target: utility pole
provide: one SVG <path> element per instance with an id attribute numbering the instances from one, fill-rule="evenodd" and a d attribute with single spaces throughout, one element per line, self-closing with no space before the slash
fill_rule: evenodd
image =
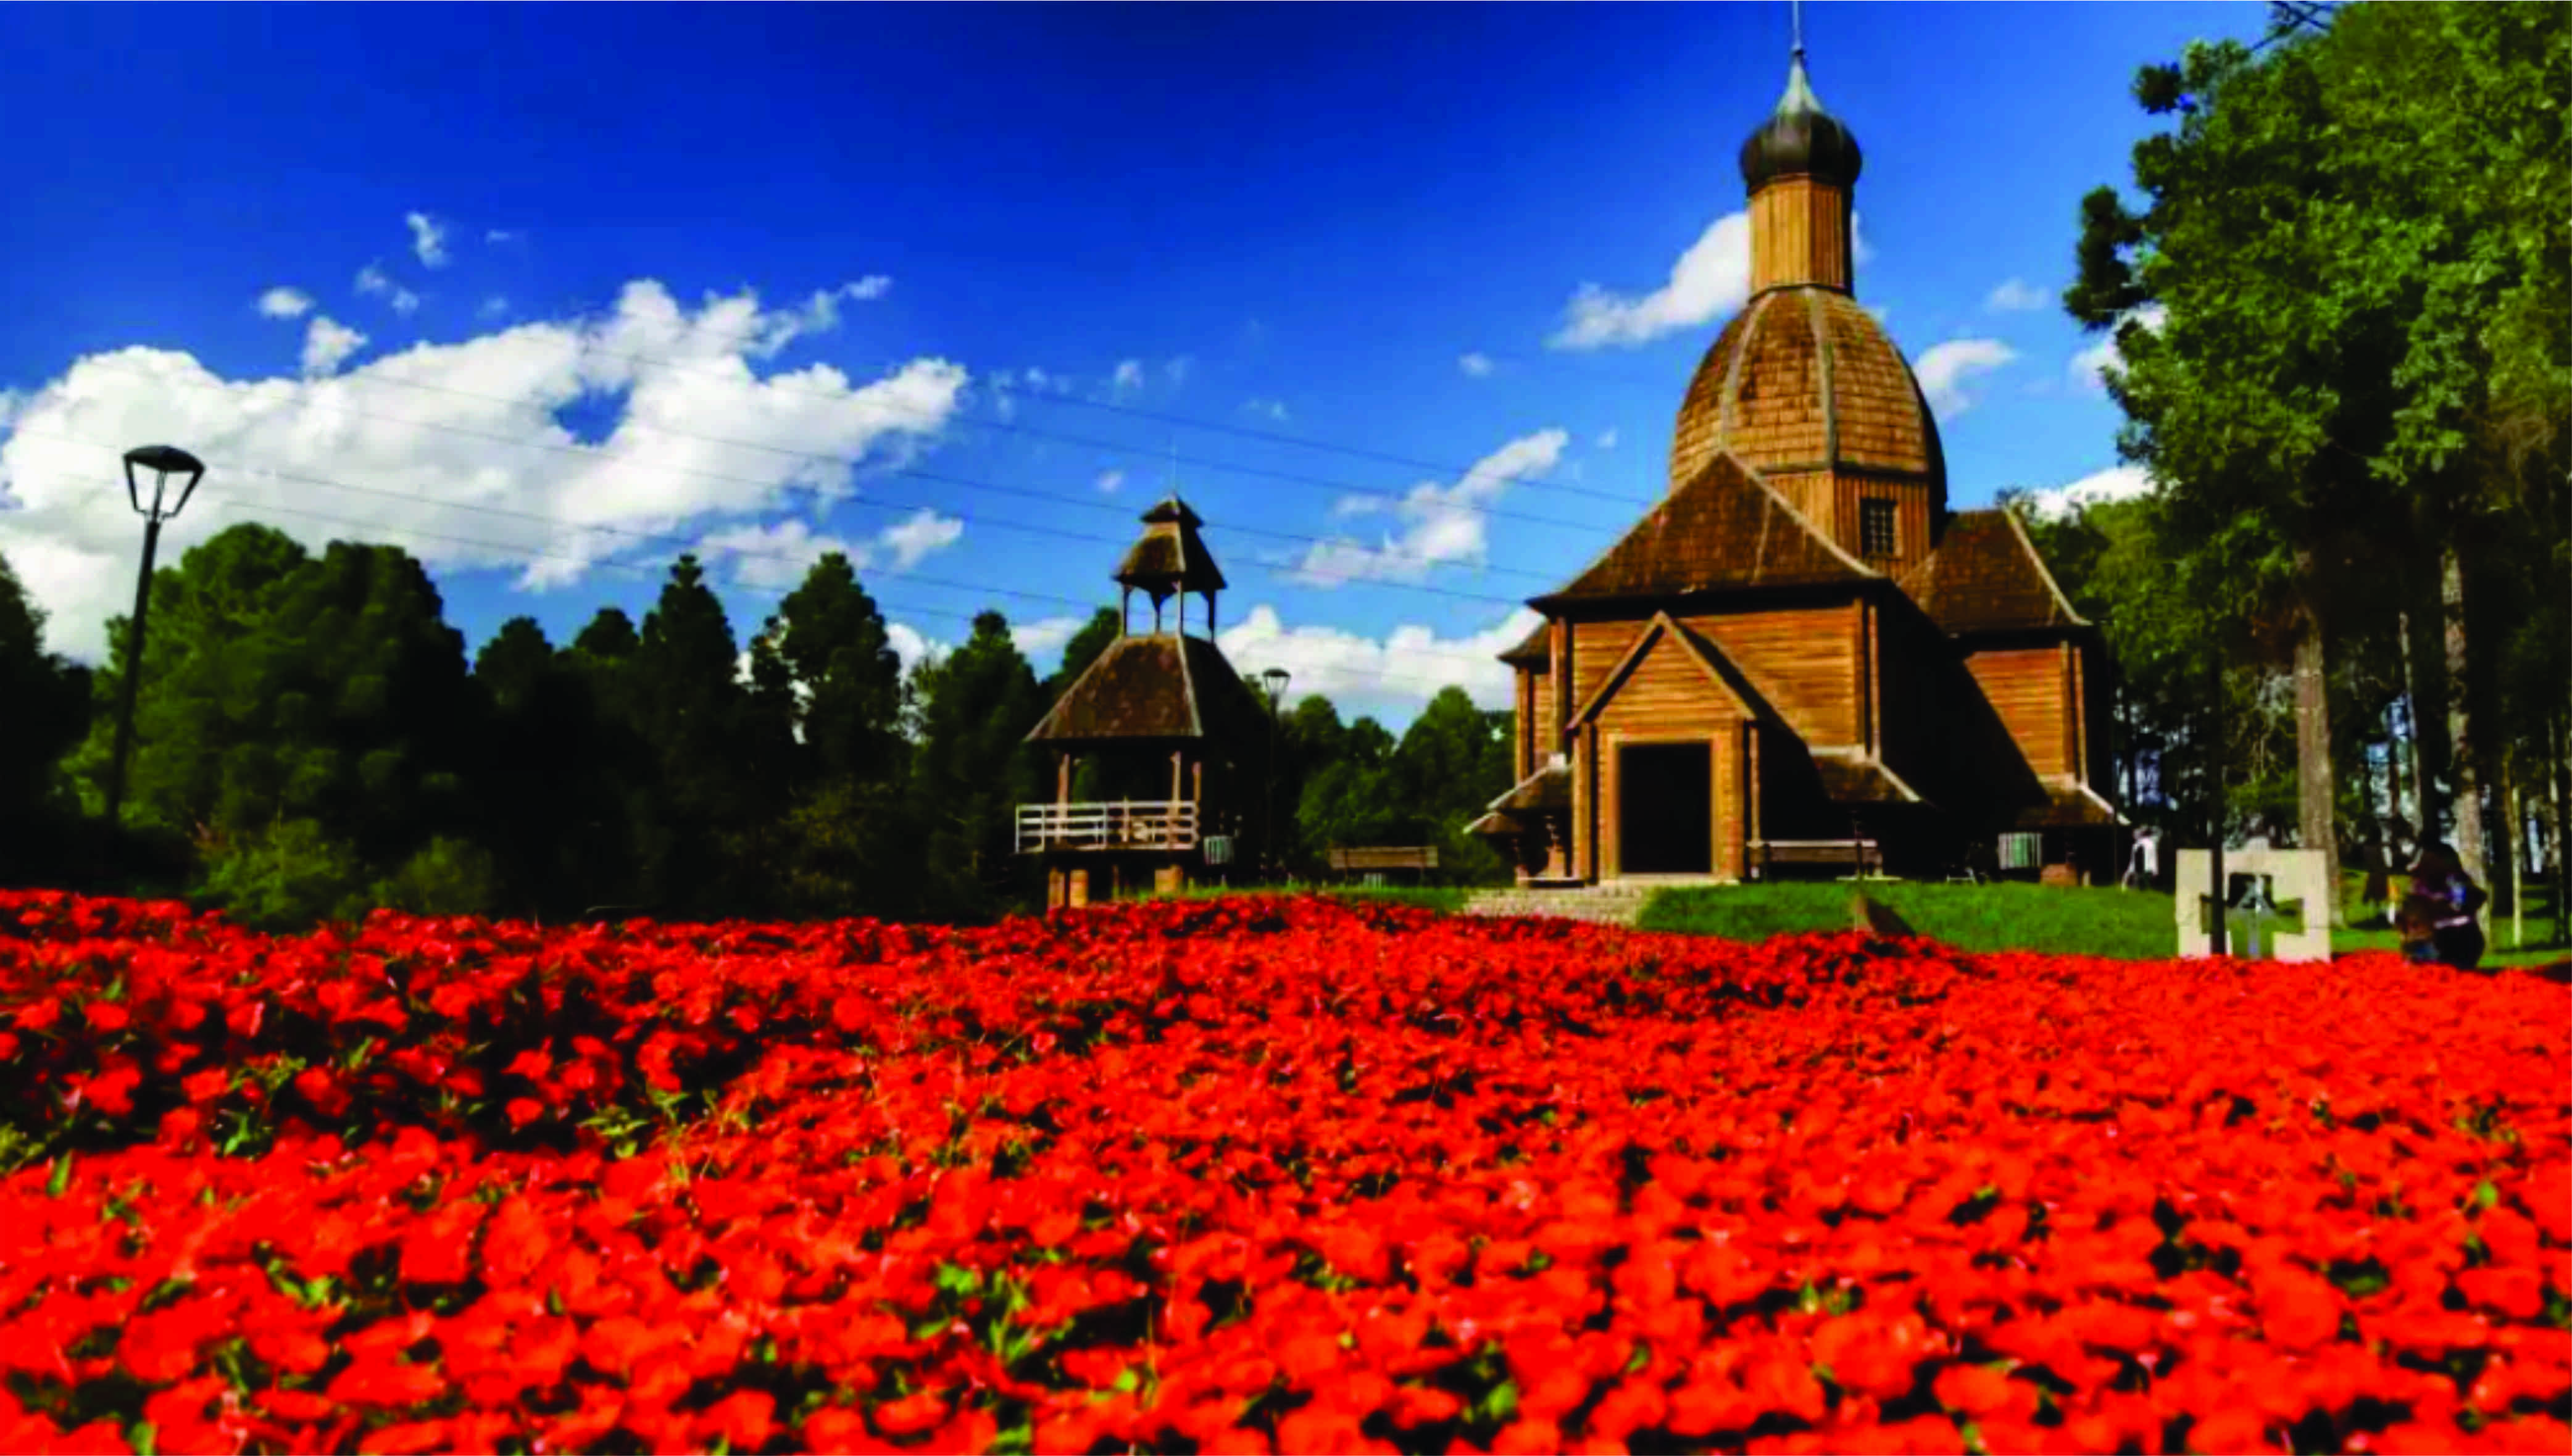
<path id="1" fill-rule="evenodd" d="M 1271 720 L 1263 816 L 1263 846 L 1267 879 L 1272 883 L 1276 880 L 1279 861 L 1277 826 L 1275 814 L 1277 743 L 1279 736 L 1280 708 L 1282 698 L 1290 679 L 1289 671 L 1281 667 L 1270 667 L 1259 675 L 1267 694 Z"/>
<path id="2" fill-rule="evenodd" d="M 178 515 L 206 471 L 203 462 L 180 448 L 152 444 L 129 451 L 124 458 L 130 501 L 147 522 L 121 695 L 121 704 L 106 794 L 106 819 L 112 827 L 120 821 L 139 685 L 143 670 L 150 589 L 161 525 Z M 149 505 L 143 503 L 137 467 L 156 473 L 155 487 Z M 175 476 L 185 476 L 175 501 L 168 498 L 170 483 Z"/>

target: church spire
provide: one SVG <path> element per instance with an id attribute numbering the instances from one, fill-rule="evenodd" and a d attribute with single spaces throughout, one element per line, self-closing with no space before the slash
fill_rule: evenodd
<path id="1" fill-rule="evenodd" d="M 1786 89 L 1770 118 L 1742 145 L 1739 162 L 1752 207 L 1752 293 L 1780 287 L 1819 286 L 1849 293 L 1853 282 L 1849 224 L 1852 194 L 1861 166 L 1861 154 L 1851 131 L 1824 109 L 1814 93 L 1807 71 L 1798 4 L 1794 6 L 1793 39 Z"/>

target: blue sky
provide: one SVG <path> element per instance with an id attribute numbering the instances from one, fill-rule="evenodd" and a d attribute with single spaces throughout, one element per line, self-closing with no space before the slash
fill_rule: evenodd
<path id="1" fill-rule="evenodd" d="M 1004 609 L 1041 670 L 1092 605 L 1138 513 L 1176 479 L 1229 575 L 1224 644 L 1244 673 L 1282 662 L 1305 688 L 1399 724 L 1450 681 L 1499 701 L 1491 652 L 1524 629 L 1521 602 L 1575 573 L 1657 495 L 1680 388 L 1740 296 L 1738 147 L 1783 87 L 1784 5 L 1243 6 L 0 7 L 0 51 L 25 60 L 0 96 L 0 547 L 51 613 L 50 642 L 89 659 L 130 597 L 139 526 L 114 479 L 123 447 L 166 439 L 213 466 L 162 558 L 242 518 L 264 519 L 316 545 L 352 535 L 401 543 L 426 560 L 471 648 L 519 612 L 564 641 L 604 602 L 641 615 L 676 549 L 699 546 L 745 636 L 819 549 L 846 547 L 915 652 L 959 639 L 977 607 Z M 1940 402 L 1954 503 L 1984 504 L 2002 487 L 2116 486 L 2115 411 L 2084 371 L 2100 356 L 2060 312 L 2083 191 L 2128 176 L 2134 70 L 2199 38 L 2255 36 L 2263 9 L 2241 5 L 1811 5 L 1804 17 L 1815 89 L 1864 146 L 1857 285 Z"/>

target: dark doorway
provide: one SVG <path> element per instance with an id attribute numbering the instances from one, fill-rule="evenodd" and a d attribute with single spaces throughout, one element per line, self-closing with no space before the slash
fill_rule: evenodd
<path id="1" fill-rule="evenodd" d="M 1618 772 L 1620 869 L 1623 874 L 1708 874 L 1712 870 L 1711 744 L 1701 741 L 1689 743 L 1634 745 L 1619 749 Z"/>

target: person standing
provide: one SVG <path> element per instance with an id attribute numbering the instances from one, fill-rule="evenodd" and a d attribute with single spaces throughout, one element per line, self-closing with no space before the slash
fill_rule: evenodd
<path id="1" fill-rule="evenodd" d="M 2487 947 L 2476 916 L 2488 896 L 2465 872 L 2452 848 L 2442 840 L 2424 844 L 2418 861 L 2410 868 L 2410 885 L 2404 908 L 2418 938 L 2405 937 L 2404 956 L 2419 964 L 2442 964 L 2461 970 L 2475 970 Z"/>

